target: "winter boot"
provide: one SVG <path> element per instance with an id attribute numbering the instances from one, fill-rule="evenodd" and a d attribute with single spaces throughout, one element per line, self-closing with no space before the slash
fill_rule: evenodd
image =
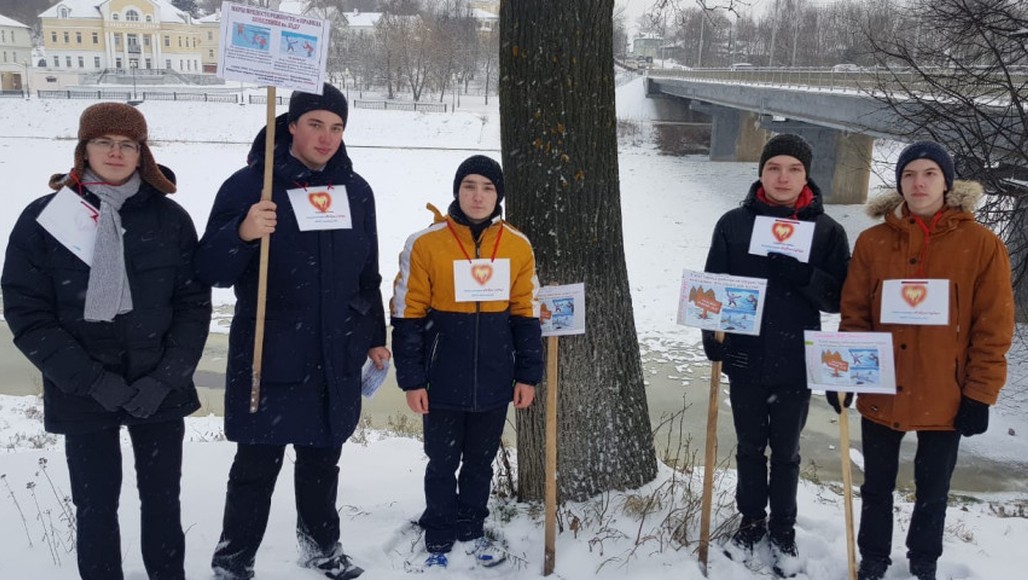
<path id="1" fill-rule="evenodd" d="M 215 564 L 212 568 L 215 580 L 251 580 L 254 576 L 254 572 L 252 568 L 234 569 Z"/>
<path id="2" fill-rule="evenodd" d="M 879 559 L 863 558 L 860 563 L 858 571 L 858 580 L 882 580 L 888 570 L 890 563 L 887 559 L 883 560 Z"/>
<path id="3" fill-rule="evenodd" d="M 909 572 L 918 580 L 936 580 L 936 574 L 937 566 L 935 561 L 932 561 L 920 559 L 911 559 L 909 563 Z"/>
<path id="4" fill-rule="evenodd" d="M 484 567 L 493 567 L 503 563 L 506 559 L 506 552 L 487 537 L 481 536 L 471 542 L 470 546 L 466 551 L 467 554 L 473 556 L 478 564 Z"/>
<path id="5" fill-rule="evenodd" d="M 766 533 L 766 525 L 764 519 L 750 519 L 743 517 L 738 529 L 733 535 L 731 539 L 724 547 L 724 552 L 727 557 L 732 560 L 742 562 L 748 561 L 753 555 L 754 548 L 764 537 Z"/>
<path id="6" fill-rule="evenodd" d="M 349 557 L 340 550 L 338 550 L 330 556 L 318 556 L 312 557 L 302 563 L 303 567 L 319 571 L 332 580 L 350 580 L 359 577 L 365 570 L 353 564 Z"/>
<path id="7" fill-rule="evenodd" d="M 772 569 L 777 576 L 783 578 L 790 578 L 795 576 L 803 569 L 803 563 L 799 556 L 797 546 L 795 542 L 795 530 L 788 530 L 788 532 L 775 532 L 770 535 L 770 544 L 772 559 Z"/>

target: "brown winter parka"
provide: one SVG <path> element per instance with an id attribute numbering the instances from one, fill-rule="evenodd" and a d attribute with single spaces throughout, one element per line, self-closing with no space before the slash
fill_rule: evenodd
<path id="1" fill-rule="evenodd" d="M 899 431 L 952 430 L 962 395 L 992 406 L 1006 380 L 1006 353 L 1010 345 L 1014 326 L 1014 303 L 1009 256 L 1003 243 L 993 232 L 976 222 L 972 212 L 983 191 L 979 183 L 958 180 L 946 195 L 942 215 L 927 238 L 927 250 L 925 233 L 910 215 L 900 194 L 896 190 L 868 202 L 868 215 L 885 220 L 859 235 L 842 293 L 840 331 L 892 332 L 897 386 L 896 395 L 860 394 L 856 407 L 865 418 Z M 882 283 L 888 279 L 946 279 L 950 282 L 948 326 L 886 324 L 880 323 Z"/>

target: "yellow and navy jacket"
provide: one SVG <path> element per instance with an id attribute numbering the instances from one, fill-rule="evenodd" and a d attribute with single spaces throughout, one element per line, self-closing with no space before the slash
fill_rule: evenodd
<path id="1" fill-rule="evenodd" d="M 543 368 L 541 330 L 539 320 L 538 284 L 533 250 L 526 236 L 497 217 L 483 231 L 476 242 L 469 227 L 429 205 L 436 218 L 431 226 L 410 236 L 399 257 L 399 269 L 390 306 L 393 329 L 393 346 L 398 385 L 404 390 L 428 388 L 431 408 L 472 411 L 488 411 L 508 404 L 512 399 L 514 381 L 534 385 L 541 381 Z M 510 259 L 510 300 L 459 302 L 455 301 L 454 262 L 471 258 Z"/>

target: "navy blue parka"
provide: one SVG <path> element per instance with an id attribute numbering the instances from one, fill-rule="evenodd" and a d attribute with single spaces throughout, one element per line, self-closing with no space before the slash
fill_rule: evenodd
<path id="1" fill-rule="evenodd" d="M 259 200 L 263 184 L 265 129 L 257 135 L 248 157 L 248 165 L 228 178 L 218 192 L 196 259 L 200 278 L 217 287 L 234 287 L 236 302 L 230 333 L 226 376 L 225 429 L 228 440 L 251 444 L 296 444 L 319 447 L 340 446 L 353 432 L 360 416 L 360 373 L 370 348 L 385 345 L 385 321 L 381 295 L 375 205 L 370 185 L 354 172 L 344 144 L 321 171 L 311 170 L 290 154 L 287 114 L 276 118 L 272 200 L 277 206 L 277 226 L 270 239 L 261 393 L 258 413 L 249 413 L 253 358 L 260 241 L 244 242 L 237 232 L 250 207 Z M 337 203 L 349 202 L 353 228 L 301 232 L 286 191 L 293 188 L 331 185 Z"/>
<path id="2" fill-rule="evenodd" d="M 192 259 L 198 238 L 191 219 L 182 207 L 144 181 L 136 194 L 125 201 L 119 213 L 122 221 L 125 263 L 134 309 L 107 322 L 85 321 L 84 310 L 90 267 L 54 238 L 36 219 L 55 196 L 54 192 L 37 199 L 23 211 L 11 233 L 2 275 L 4 315 L 13 333 L 14 344 L 43 373 L 44 425 L 49 433 L 78 434 L 143 423 L 154 423 L 184 417 L 200 407 L 192 377 L 208 334 L 211 315 L 210 288 L 195 279 Z M 170 389 L 168 394 L 154 414 L 145 419 L 135 418 L 122 409 L 110 413 L 88 394 L 106 372 L 122 376 L 129 384 L 144 378 L 156 380 Z M 96 208 L 100 200 L 85 188 L 79 193 Z M 165 176 L 174 183 L 174 173 L 160 166 Z"/>

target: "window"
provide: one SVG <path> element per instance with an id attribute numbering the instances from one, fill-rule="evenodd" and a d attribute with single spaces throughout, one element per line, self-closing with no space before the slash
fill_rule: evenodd
<path id="1" fill-rule="evenodd" d="M 170 47 L 170 36 L 168 35 L 164 35 L 163 39 L 163 43 L 165 47 Z"/>
<path id="2" fill-rule="evenodd" d="M 172 63 L 170 59 L 166 59 L 165 62 L 165 68 L 167 69 L 171 69 L 172 67 Z"/>
<path id="3" fill-rule="evenodd" d="M 98 69 L 101 68 L 101 61 L 100 57 L 94 57 L 94 68 Z"/>
<path id="4" fill-rule="evenodd" d="M 207 37 L 208 41 L 212 41 L 213 39 L 213 35 L 212 31 L 208 31 L 207 33 Z"/>
<path id="5" fill-rule="evenodd" d="M 120 58 L 116 58 L 115 64 L 117 69 L 121 69 L 122 67 L 122 59 Z"/>
<path id="6" fill-rule="evenodd" d="M 6 30 L 0 30 L 0 42 L 6 42 Z M 12 43 L 13 41 L 13 31 L 12 33 Z"/>
<path id="7" fill-rule="evenodd" d="M 64 32 L 63 35 L 63 40 L 65 44 L 71 43 L 70 42 L 70 37 L 69 32 Z"/>
<path id="8" fill-rule="evenodd" d="M 139 22 L 139 13 L 134 10 L 130 9 L 125 14 L 126 21 L 135 22 Z"/>
<path id="9" fill-rule="evenodd" d="M 62 7 L 59 12 L 60 18 L 65 19 L 69 17 L 70 12 L 68 8 L 64 7 Z"/>
<path id="10" fill-rule="evenodd" d="M 66 64 L 67 68 L 71 68 L 72 66 L 72 60 L 70 56 L 66 56 Z"/>
<path id="11" fill-rule="evenodd" d="M 3 51 L 3 62 L 6 63 L 8 62 L 8 55 L 6 51 Z"/>
<path id="12" fill-rule="evenodd" d="M 151 43 L 151 38 L 149 34 L 143 36 L 143 45 L 149 47 Z"/>
<path id="13" fill-rule="evenodd" d="M 121 46 L 122 42 L 122 34 L 120 33 L 116 33 L 112 36 L 114 37 L 115 45 L 119 47 Z"/>
<path id="14" fill-rule="evenodd" d="M 84 57 L 80 56 L 77 59 L 78 64 L 78 68 L 80 68 L 80 69 L 85 67 L 84 62 Z"/>
<path id="15" fill-rule="evenodd" d="M 53 58 L 53 63 L 55 68 L 59 68 L 60 66 L 60 64 L 59 57 L 55 56 Z"/>
<path id="16" fill-rule="evenodd" d="M 149 23 L 152 22 L 152 16 L 150 15 L 146 15 L 145 17 L 145 21 Z"/>
<path id="17" fill-rule="evenodd" d="M 56 31 L 52 31 L 51 37 L 52 43 L 57 43 L 58 41 L 58 37 Z"/>
<path id="18" fill-rule="evenodd" d="M 209 56 L 210 58 L 214 58 L 214 51 L 215 50 L 211 49 L 209 51 Z"/>
<path id="19" fill-rule="evenodd" d="M 97 32 L 93 32 L 92 35 L 92 40 L 93 44 L 99 44 L 99 37 Z"/>
<path id="20" fill-rule="evenodd" d="M 145 68 L 149 70 L 150 69 L 152 68 L 152 62 L 150 58 L 146 58 L 145 61 Z"/>
<path id="21" fill-rule="evenodd" d="M 111 16 L 113 21 L 118 21 L 119 19 L 119 14 L 117 13 L 113 13 Z"/>
<path id="22" fill-rule="evenodd" d="M 182 48 L 183 45 L 181 36 L 177 36 L 178 46 L 180 48 Z"/>
<path id="23" fill-rule="evenodd" d="M 76 43 L 78 44 L 82 44 L 82 33 L 80 32 L 76 32 Z"/>

